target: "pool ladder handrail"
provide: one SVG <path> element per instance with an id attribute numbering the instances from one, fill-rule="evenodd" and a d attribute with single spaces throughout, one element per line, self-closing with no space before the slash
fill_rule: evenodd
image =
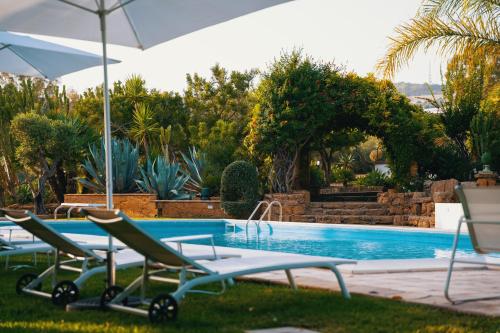
<path id="1" fill-rule="evenodd" d="M 261 230 L 260 225 L 267 213 L 269 222 L 271 219 L 271 213 L 272 208 L 274 205 L 278 205 L 280 210 L 279 221 L 280 223 L 282 220 L 282 213 L 283 211 L 281 203 L 276 200 L 271 202 L 267 201 L 259 201 L 258 205 L 257 205 L 248 219 L 246 223 L 246 231 L 248 234 L 248 227 L 250 223 L 250 222 L 254 222 L 257 228 L 257 232 L 260 233 Z M 253 218 L 260 208 L 260 207 L 264 205 L 265 203 L 267 206 L 263 213 L 261 215 L 258 221 L 253 220 Z M 271 232 L 272 232 L 271 224 L 267 223 L 268 226 Z"/>

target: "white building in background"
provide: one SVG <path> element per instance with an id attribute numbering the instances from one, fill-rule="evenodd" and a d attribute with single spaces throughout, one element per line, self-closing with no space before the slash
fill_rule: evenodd
<path id="1" fill-rule="evenodd" d="M 432 95 L 428 95 L 410 96 L 408 97 L 411 103 L 417 105 L 421 106 L 426 112 L 434 114 L 438 114 L 442 112 L 441 109 L 437 108 L 431 103 L 430 104 L 429 100 L 433 100 L 435 98 L 438 102 L 442 102 L 443 98 L 442 94 L 437 94 L 433 97 Z"/>
<path id="2" fill-rule="evenodd" d="M 389 176 L 391 175 L 391 171 L 388 164 L 383 162 L 381 163 L 375 163 L 375 171 L 377 171 L 387 176 Z"/>

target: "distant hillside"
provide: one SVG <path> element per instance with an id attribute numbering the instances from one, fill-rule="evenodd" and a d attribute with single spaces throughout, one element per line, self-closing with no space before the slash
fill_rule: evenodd
<path id="1" fill-rule="evenodd" d="M 441 85 L 437 84 L 428 85 L 426 84 L 420 84 L 404 82 L 399 82 L 394 84 L 399 92 L 408 96 L 415 96 L 430 95 L 429 88 L 431 88 L 434 94 L 441 94 Z"/>

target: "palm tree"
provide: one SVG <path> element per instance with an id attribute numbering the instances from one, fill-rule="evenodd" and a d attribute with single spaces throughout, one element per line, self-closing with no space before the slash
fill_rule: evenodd
<path id="1" fill-rule="evenodd" d="M 154 119 L 154 113 L 151 108 L 146 105 L 141 103 L 142 104 L 136 104 L 135 109 L 133 115 L 133 123 L 130 129 L 129 133 L 132 138 L 139 144 L 144 146 L 144 150 L 147 157 L 149 156 L 149 145 L 151 141 L 151 137 L 159 132 L 160 128 L 158 124 Z"/>
<path id="2" fill-rule="evenodd" d="M 432 47 L 436 46 L 441 54 L 450 54 L 468 57 L 479 51 L 496 56 L 500 55 L 500 30 L 499 26 L 500 0 L 425 0 L 418 14 L 409 22 L 403 24 L 396 28 L 396 36 L 390 37 L 391 43 L 386 54 L 377 64 L 377 69 L 387 78 L 392 77 L 398 69 L 407 64 L 422 46 L 426 52 Z"/>
<path id="3" fill-rule="evenodd" d="M 120 85 L 120 89 L 116 89 L 116 82 L 115 85 L 115 90 L 121 90 L 118 95 L 122 95 L 124 97 L 133 105 L 139 104 L 144 102 L 147 96 L 148 91 L 145 85 L 145 81 L 141 75 L 133 74 L 128 77 L 123 85 L 124 86 Z"/>

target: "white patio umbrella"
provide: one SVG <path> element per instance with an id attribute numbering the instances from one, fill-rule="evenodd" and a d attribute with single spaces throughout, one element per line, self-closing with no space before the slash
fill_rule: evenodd
<path id="1" fill-rule="evenodd" d="M 103 52 L 104 96 L 104 125 L 106 160 L 106 200 L 108 210 L 113 207 L 110 113 L 107 71 L 107 43 L 116 44 L 144 49 L 213 25 L 244 15 L 292 0 L 21 0 L 0 0 L 0 29 L 5 30 L 102 42 Z M 114 267 L 111 249 L 109 255 L 108 283 L 114 283 Z M 110 250 L 113 242 L 110 237 Z"/>
<path id="2" fill-rule="evenodd" d="M 40 77 L 52 80 L 64 75 L 91 67 L 98 66 L 102 63 L 101 56 L 79 50 L 21 35 L 7 32 L 0 31 L 0 72 L 7 72 L 12 74 L 36 77 Z M 115 63 L 119 61 L 113 60 L 109 61 Z"/>

